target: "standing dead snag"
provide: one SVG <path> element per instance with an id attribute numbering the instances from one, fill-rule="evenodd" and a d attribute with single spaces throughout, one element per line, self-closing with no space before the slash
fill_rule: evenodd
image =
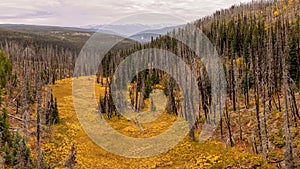
<path id="1" fill-rule="evenodd" d="M 42 93 L 41 95 L 42 90 L 42 86 L 40 76 L 38 76 L 36 80 L 37 90 L 37 95 L 36 93 L 37 101 L 37 126 L 36 130 L 37 134 L 37 153 L 38 157 L 37 162 L 37 169 L 43 168 L 41 167 L 45 165 L 41 164 L 43 163 L 43 160 L 41 148 L 41 115 L 43 110 L 42 109 Z"/>
<path id="2" fill-rule="evenodd" d="M 289 66 L 287 62 L 288 58 L 289 48 L 287 44 L 288 43 L 287 39 L 288 39 L 287 27 L 285 27 L 285 41 L 286 45 L 285 45 L 283 58 L 282 63 L 282 88 L 284 103 L 284 114 L 283 112 L 284 118 L 284 123 L 285 139 L 286 143 L 284 144 L 286 145 L 285 156 L 284 154 L 286 168 L 290 169 L 294 168 L 293 152 L 292 145 L 292 139 L 290 131 L 290 125 L 288 99 L 288 91 L 289 87 L 288 80 L 289 77 L 288 72 Z"/>
<path id="3" fill-rule="evenodd" d="M 152 97 L 150 97 L 150 104 L 151 110 L 152 112 L 156 111 L 156 108 Z"/>
<path id="4" fill-rule="evenodd" d="M 27 84 L 28 78 L 26 74 L 25 77 L 26 75 L 25 80 L 25 81 L 22 87 L 21 96 L 22 113 L 22 117 L 24 124 L 24 133 L 27 134 L 28 128 L 28 120 L 29 112 L 28 114 L 29 108 L 29 98 L 27 90 L 28 86 L 28 82 Z"/>

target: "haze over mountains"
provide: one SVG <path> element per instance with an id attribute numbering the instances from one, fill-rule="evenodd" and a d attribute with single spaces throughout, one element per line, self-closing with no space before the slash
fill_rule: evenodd
<path id="1" fill-rule="evenodd" d="M 142 24 L 126 24 L 120 25 L 122 24 L 115 25 L 111 24 L 113 25 L 90 25 L 82 27 L 81 28 L 99 32 L 104 33 L 117 35 L 125 37 L 143 43 L 151 41 L 151 37 L 156 38 L 160 35 L 163 35 L 172 30 L 181 27 L 185 26 L 184 25 L 164 24 L 156 24 L 152 25 Z"/>
<path id="2" fill-rule="evenodd" d="M 62 36 L 59 38 L 63 39 L 65 34 L 61 34 L 61 31 L 67 31 L 65 30 L 76 31 L 80 31 L 72 35 L 79 36 L 85 36 L 89 37 L 95 32 L 114 35 L 120 36 L 142 43 L 146 43 L 151 41 L 151 38 L 155 39 L 161 35 L 163 35 L 172 30 L 178 28 L 185 26 L 183 25 L 161 24 L 149 25 L 141 24 L 107 25 L 90 25 L 82 27 L 76 28 L 78 27 L 68 27 L 46 26 L 31 25 L 15 24 L 0 24 L 0 28 L 3 28 L 19 32 L 29 32 L 42 35 L 43 33 L 48 34 L 50 33 L 56 36 Z"/>

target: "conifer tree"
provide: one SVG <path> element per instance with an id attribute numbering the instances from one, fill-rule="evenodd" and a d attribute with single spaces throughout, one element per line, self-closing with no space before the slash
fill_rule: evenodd
<path id="1" fill-rule="evenodd" d="M 2 114 L 0 114 L 0 127 L 1 139 L 1 143 L 3 144 L 7 142 L 9 145 L 11 142 L 11 137 L 9 129 L 10 125 L 9 126 L 9 121 L 7 111 L 4 107 L 2 110 Z"/>

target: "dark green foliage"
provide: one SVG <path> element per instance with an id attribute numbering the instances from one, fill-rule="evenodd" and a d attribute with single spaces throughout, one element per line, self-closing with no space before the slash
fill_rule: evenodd
<path id="1" fill-rule="evenodd" d="M 11 151 L 9 146 L 7 142 L 6 141 L 4 148 L 4 152 L 5 154 L 4 159 L 6 164 L 10 166 L 12 166 L 13 165 L 14 157 L 12 152 Z"/>
<path id="2" fill-rule="evenodd" d="M 145 99 L 149 98 L 151 91 L 152 93 L 153 88 L 152 87 L 153 83 L 152 79 L 147 79 L 147 81 L 145 83 L 144 95 L 144 99 Z"/>
<path id="3" fill-rule="evenodd" d="M 22 138 L 19 142 L 17 146 L 15 158 L 14 164 L 14 168 L 17 169 L 26 169 L 31 168 L 31 161 L 30 154 L 30 150 L 26 145 L 25 138 Z"/>
<path id="4" fill-rule="evenodd" d="M 14 134 L 13 139 L 11 145 L 11 146 L 7 143 L 5 143 L 5 145 L 4 149 L 5 155 L 4 157 L 6 165 L 15 168 L 31 168 L 31 163 L 30 152 L 31 154 L 29 147 L 27 147 L 26 143 L 25 138 L 20 135 L 18 131 Z"/>
<path id="5" fill-rule="evenodd" d="M 2 89 L 0 87 L 0 107 L 2 104 L 2 100 L 3 102 L 2 97 Z"/>
<path id="6" fill-rule="evenodd" d="M 300 50 L 296 48 L 298 47 L 296 36 L 297 35 L 293 34 L 291 40 L 289 44 L 290 50 L 289 49 L 290 63 L 290 68 L 289 70 L 290 76 L 295 82 L 299 82 L 300 78 L 300 56 L 298 55 L 300 51 L 297 50 Z M 299 87 L 299 83 L 295 83 L 297 84 L 297 87 Z"/>
<path id="7" fill-rule="evenodd" d="M 51 93 L 51 97 L 49 109 L 47 114 L 46 115 L 46 124 L 48 125 L 55 124 L 59 123 L 60 119 L 59 121 L 59 114 L 57 104 L 57 102 L 56 97 L 53 101 L 53 96 Z"/>
<path id="8" fill-rule="evenodd" d="M 22 138 L 23 137 L 19 134 L 18 130 L 14 135 L 13 137 L 12 144 L 12 149 L 13 157 L 15 157 L 17 153 L 17 151 L 18 145 Z"/>
<path id="9" fill-rule="evenodd" d="M 244 91 L 245 93 L 246 91 L 245 92 L 247 85 L 248 82 L 248 87 L 251 88 L 252 87 L 254 83 L 253 82 L 252 72 L 248 72 L 247 77 L 245 76 L 243 77 L 242 84 Z"/>
<path id="10" fill-rule="evenodd" d="M 151 78 L 151 85 L 159 84 L 159 76 L 158 78 L 157 74 L 154 73 L 151 77 L 150 80 Z"/>
<path id="11" fill-rule="evenodd" d="M 13 165 L 14 157 L 13 153 L 10 148 L 13 144 L 14 142 L 11 137 L 12 137 L 10 132 L 9 130 L 9 126 L 10 126 L 8 117 L 7 110 L 4 108 L 3 107 L 2 114 L 0 114 L 0 137 L 1 135 L 0 141 L 0 145 L 4 145 L 4 149 L 0 149 L 5 153 L 4 159 L 6 164 L 10 166 L 11 165 Z"/>
<path id="12" fill-rule="evenodd" d="M 4 88 L 6 86 L 7 80 L 8 77 L 11 76 L 12 68 L 12 66 L 9 59 L 2 50 L 1 52 L 0 50 L 0 88 Z"/>
<path id="13" fill-rule="evenodd" d="M 151 83 L 146 83 L 145 86 L 144 95 L 144 99 L 145 99 L 149 98 L 150 94 L 152 91 L 153 90 L 151 85 L 149 84 Z"/>
<path id="14" fill-rule="evenodd" d="M 52 114 L 52 120 L 55 124 L 59 122 L 59 116 L 57 104 L 57 100 L 55 97 L 54 108 Z"/>
<path id="15" fill-rule="evenodd" d="M 11 141 L 11 136 L 9 130 L 9 121 L 7 111 L 5 108 L 3 108 L 2 113 L 0 116 L 0 125 L 1 141 L 2 143 L 6 143 L 6 142 L 10 143 Z"/>
<path id="16" fill-rule="evenodd" d="M 28 100 L 29 100 L 31 104 L 33 104 L 35 100 L 34 101 L 34 97 L 33 97 L 29 88 L 29 82 L 26 86 L 27 97 L 28 96 L 29 97 Z"/>

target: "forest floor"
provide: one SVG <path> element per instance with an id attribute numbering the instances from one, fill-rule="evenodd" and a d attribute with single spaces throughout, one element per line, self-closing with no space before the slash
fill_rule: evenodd
<path id="1" fill-rule="evenodd" d="M 284 103 L 283 96 L 279 94 L 279 98 L 281 106 L 281 113 L 278 109 L 279 103 L 278 98 L 272 99 L 272 104 L 271 111 L 269 111 L 268 102 L 266 102 L 266 120 L 268 135 L 268 161 L 272 163 L 275 167 L 279 160 L 282 166 L 285 150 L 285 144 L 284 121 L 283 117 L 284 109 L 283 107 Z M 249 108 L 244 107 L 246 106 L 241 106 L 234 112 L 232 106 L 229 107 L 231 128 L 235 146 L 237 146 L 247 151 L 253 152 L 251 140 L 251 137 L 253 137 L 253 133 L 258 133 L 257 132 L 257 128 L 256 109 L 254 100 L 250 100 Z M 300 156 L 300 130 L 299 119 L 293 116 L 290 109 L 289 111 L 290 117 L 290 131 L 293 141 L 292 140 L 293 152 L 294 160 L 296 164 L 299 164 Z M 228 129 L 225 119 L 223 125 L 223 137 L 228 139 Z M 220 125 L 214 134 L 213 139 L 220 140 Z M 264 122 L 263 105 L 261 104 L 259 105 L 260 115 L 260 120 Z M 295 93 L 296 101 L 299 110 L 300 104 L 300 93 Z M 257 148 L 259 148 L 259 139 L 257 134 L 255 136 Z M 244 100 L 240 99 L 239 105 L 244 105 Z M 264 144 L 266 142 L 265 135 L 262 135 Z M 240 138 L 240 130 L 242 130 L 242 138 Z M 263 127 L 263 123 L 261 121 L 261 126 Z M 263 133 L 263 128 L 261 132 Z M 291 103 L 291 100 L 288 101 Z M 252 98 L 255 96 L 251 96 Z"/>
<path id="2" fill-rule="evenodd" d="M 172 149 L 164 153 L 152 157 L 144 158 L 128 158 L 116 155 L 106 151 L 92 141 L 84 131 L 80 123 L 74 110 L 72 91 L 72 79 L 63 79 L 52 86 L 53 94 L 57 98 L 59 114 L 61 119 L 59 124 L 55 125 L 51 140 L 44 140 L 43 148 L 45 151 L 46 160 L 58 168 L 63 168 L 63 165 L 68 156 L 71 145 L 74 143 L 77 150 L 77 163 L 75 168 L 101 168 L 105 169 L 128 168 L 179 168 L 251 168 L 255 167 L 262 168 L 268 168 L 268 165 L 263 161 L 261 157 L 252 153 L 236 147 L 226 149 L 226 145 L 221 142 L 210 140 L 204 143 L 190 141 L 187 137 Z M 114 129 L 123 134 L 132 137 L 150 137 L 163 132 L 176 120 L 176 116 L 165 113 L 162 113 L 160 117 L 153 122 L 142 125 L 144 132 L 140 132 L 135 123 L 124 118 L 118 120 L 117 117 L 107 121 Z M 105 89 L 96 84 L 96 99 Z M 84 90 L 87 86 L 81 83 L 83 92 L 80 94 L 85 95 Z M 89 77 L 84 77 L 87 81 L 94 79 Z M 87 109 L 87 111 L 96 111 Z"/>

